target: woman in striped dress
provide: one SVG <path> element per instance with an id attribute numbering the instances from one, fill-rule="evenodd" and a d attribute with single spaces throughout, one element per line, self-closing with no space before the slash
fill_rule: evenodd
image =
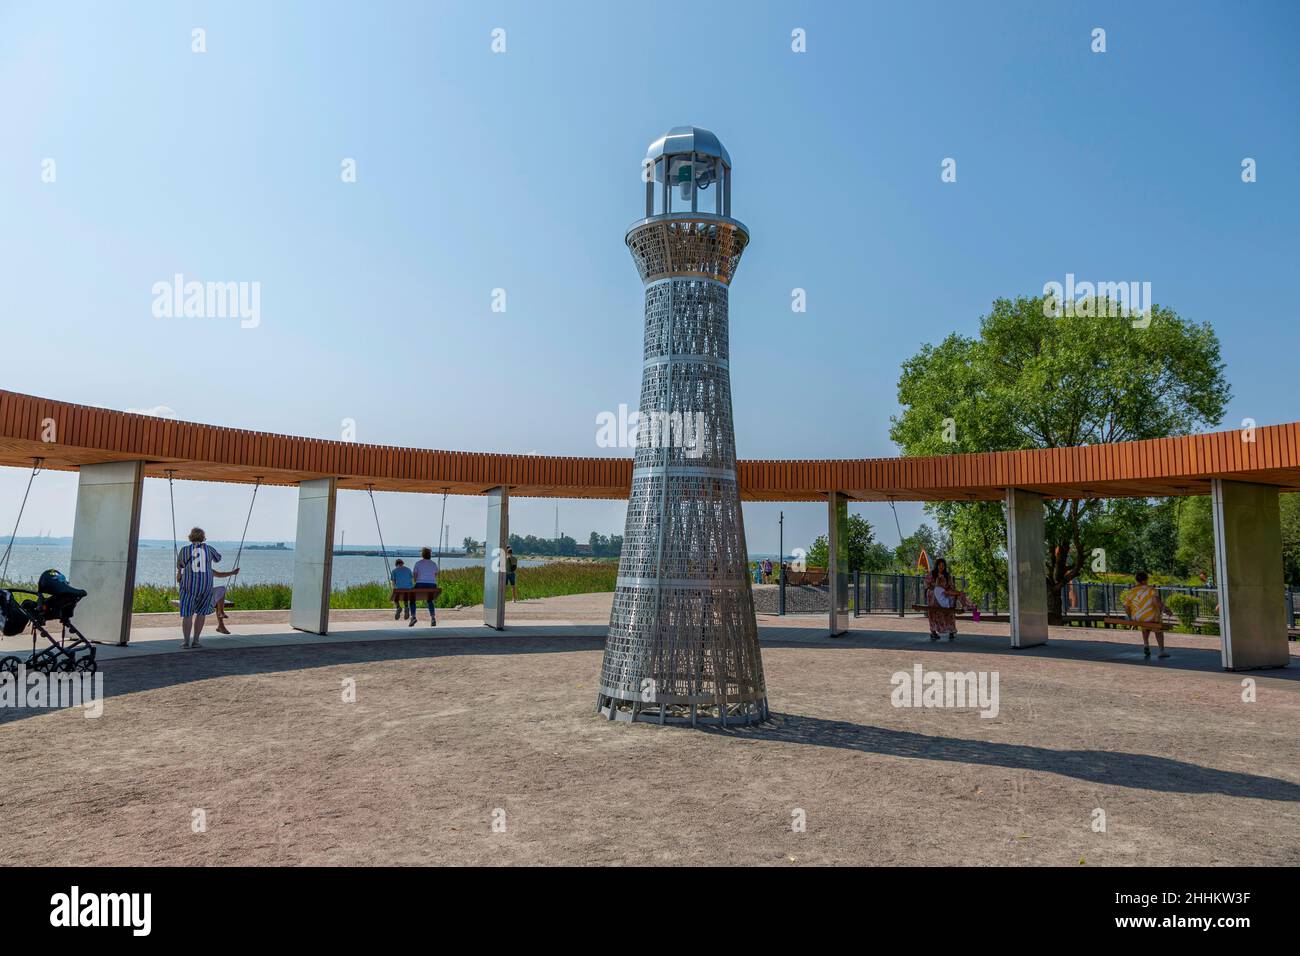
<path id="1" fill-rule="evenodd" d="M 195 527 L 189 534 L 189 543 L 179 551 L 177 562 L 177 576 L 184 649 L 201 647 L 199 640 L 207 615 L 212 613 L 214 608 L 214 564 L 221 560 L 221 554 L 205 543 L 205 534 L 203 529 Z"/>

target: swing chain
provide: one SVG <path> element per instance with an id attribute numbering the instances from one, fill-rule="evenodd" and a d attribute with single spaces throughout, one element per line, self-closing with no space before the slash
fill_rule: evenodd
<path id="1" fill-rule="evenodd" d="M 255 485 L 245 523 L 241 537 L 234 565 L 235 570 L 234 579 L 231 583 L 232 588 L 237 581 L 243 549 L 257 494 L 264 476 L 255 476 Z"/>
<path id="2" fill-rule="evenodd" d="M 897 512 L 892 495 L 889 499 L 889 503 L 896 523 L 896 529 L 898 533 L 901 545 L 903 537 L 901 530 L 901 525 L 898 518 Z"/>
<path id="3" fill-rule="evenodd" d="M 36 456 L 33 460 L 33 467 L 20 507 L 10 540 L 5 550 L 3 558 L 3 567 L 0 571 L 0 586 L 6 581 L 6 577 L 13 546 L 16 539 L 16 533 L 20 525 L 33 481 L 36 476 L 42 469 L 44 459 Z"/>
<path id="4" fill-rule="evenodd" d="M 438 529 L 439 535 L 438 561 L 439 569 L 441 569 L 443 537 L 445 524 L 445 514 L 447 498 L 449 491 L 448 487 L 444 487 L 444 491 L 442 505 L 442 511 L 440 519 L 440 524 Z"/>
<path id="5" fill-rule="evenodd" d="M 173 542 L 173 571 L 177 570 L 177 566 L 179 561 L 175 517 L 174 492 L 174 485 L 173 478 L 175 473 L 175 469 L 166 469 L 165 473 L 167 477 L 169 488 L 169 496 Z"/>
<path id="6" fill-rule="evenodd" d="M 377 512 L 377 508 L 373 493 L 374 484 L 367 484 L 366 488 L 370 499 L 381 546 L 381 553 L 385 562 L 386 572 L 386 581 L 392 582 L 392 573 L 387 554 L 383 538 L 382 531 Z"/>

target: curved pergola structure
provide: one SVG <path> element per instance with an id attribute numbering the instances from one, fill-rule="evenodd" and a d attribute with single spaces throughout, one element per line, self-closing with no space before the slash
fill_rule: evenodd
<path id="1" fill-rule="evenodd" d="M 292 625 L 305 631 L 327 632 L 336 493 L 341 488 L 488 496 L 487 547 L 506 547 L 509 496 L 627 499 L 632 481 L 632 458 L 535 456 L 443 451 L 320 440 L 163 419 L 0 390 L 0 465 L 30 467 L 38 457 L 45 468 L 80 471 L 71 576 L 92 594 L 77 612 L 91 633 L 128 641 L 143 477 L 166 477 L 207 481 L 298 485 L 299 495 Z M 830 635 L 844 632 L 847 606 L 847 501 L 1006 501 L 1012 647 L 1026 647 L 1047 642 L 1043 499 L 1210 495 L 1213 502 L 1224 668 L 1283 667 L 1289 660 L 1282 580 L 1278 492 L 1300 490 L 1300 422 L 1137 442 L 1054 449 L 891 459 L 738 461 L 738 485 L 746 501 L 827 501 L 831 567 Z M 505 575 L 489 562 L 485 569 L 485 624 L 504 627 L 504 605 L 495 601 Z"/>
<path id="2" fill-rule="evenodd" d="M 307 480 L 334 478 L 339 488 L 479 495 L 494 487 L 507 487 L 513 496 L 626 499 L 632 480 L 632 457 L 568 457 L 444 451 L 307 438 L 159 418 L 0 390 L 0 464 L 26 468 L 38 456 L 52 469 L 69 469 L 115 461 L 144 461 L 144 475 L 162 478 L 169 469 L 182 479 L 295 485 Z M 1256 428 L 1116 444 L 1040 450 L 903 458 L 738 461 L 738 477 L 743 499 L 763 501 L 824 501 L 831 491 L 859 501 L 1002 500 L 1008 487 L 1050 498 L 1209 495 L 1213 478 L 1249 481 L 1300 491 L 1300 422 Z"/>

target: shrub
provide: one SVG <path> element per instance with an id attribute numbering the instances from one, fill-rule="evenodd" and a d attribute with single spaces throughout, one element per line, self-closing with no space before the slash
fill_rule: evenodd
<path id="1" fill-rule="evenodd" d="M 618 562 L 554 562 L 532 567 L 520 567 L 518 571 L 518 592 L 520 599 L 549 597 L 559 595 L 614 591 Z M 473 606 L 483 602 L 483 568 L 478 566 L 444 570 L 438 577 L 442 592 L 436 604 L 440 607 Z M 292 587 L 288 583 L 240 585 L 233 586 L 226 595 L 234 610 L 283 610 L 292 607 Z M 382 582 L 372 582 L 331 590 L 330 607 L 337 609 L 365 609 L 392 608 L 389 601 L 390 587 Z M 176 607 L 170 602 L 179 596 L 176 586 L 140 585 L 135 588 L 133 607 L 135 613 L 176 613 Z"/>
<path id="2" fill-rule="evenodd" d="M 1200 603 L 1197 598 L 1187 594 L 1175 593 L 1169 597 L 1166 603 L 1184 627 L 1191 631 L 1195 623 L 1200 610 Z"/>

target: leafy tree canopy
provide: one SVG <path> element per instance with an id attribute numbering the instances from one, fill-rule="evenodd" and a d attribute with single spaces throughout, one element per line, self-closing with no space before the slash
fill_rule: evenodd
<path id="1" fill-rule="evenodd" d="M 874 540 L 874 531 L 866 518 L 857 514 L 849 514 L 848 519 L 848 559 L 850 571 L 877 571 L 885 569 L 891 562 L 892 555 L 887 547 Z M 818 536 L 811 546 L 806 557 L 806 562 L 810 567 L 829 568 L 829 550 L 827 536 Z"/>
<path id="2" fill-rule="evenodd" d="M 946 556 L 951 547 L 951 542 L 946 535 L 942 535 L 928 524 L 922 524 L 915 532 L 904 537 L 894 551 L 893 557 L 899 566 L 905 570 L 916 569 L 922 549 L 932 561 L 939 556 Z"/>
<path id="3" fill-rule="evenodd" d="M 1188 575 L 1198 575 L 1212 571 L 1214 564 L 1214 544 L 1212 506 L 1208 496 L 1183 498 L 1178 510 L 1176 555 Z M 1287 586 L 1300 588 L 1300 493 L 1286 493 L 1279 496 L 1283 557 L 1283 576 Z"/>
<path id="4" fill-rule="evenodd" d="M 1182 434 L 1219 424 L 1230 396 L 1217 337 L 1208 323 L 1195 324 L 1156 304 L 1145 327 L 1134 327 L 1131 319 L 1107 317 L 1104 305 L 1095 316 L 1052 317 L 1046 314 L 1042 297 L 996 300 L 975 338 L 952 333 L 936 345 L 927 344 L 903 365 L 897 391 L 903 412 L 892 420 L 891 437 L 907 456 L 1031 449 L 1138 440 Z M 1049 609 L 1059 618 L 1059 588 L 1084 571 L 1106 529 L 1106 508 L 1097 500 L 1047 502 L 1047 526 Z M 942 529 L 952 534 L 954 555 L 975 584 L 992 583 L 999 559 L 985 550 L 1003 548 L 1006 521 L 998 505 L 929 505 Z"/>

